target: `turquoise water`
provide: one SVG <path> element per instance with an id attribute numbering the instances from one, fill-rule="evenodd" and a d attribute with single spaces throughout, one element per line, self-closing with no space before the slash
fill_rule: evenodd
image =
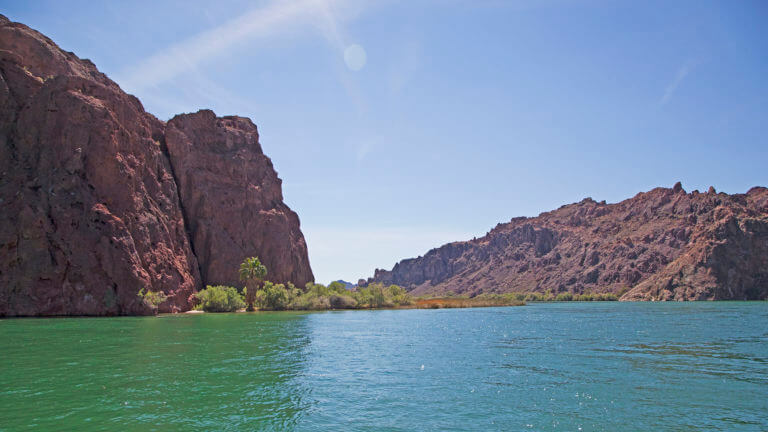
<path id="1" fill-rule="evenodd" d="M 134 318 L 0 319 L 0 430 L 570 430 L 768 430 L 768 302 L 676 303 L 611 303 L 549 303 L 507 308 L 188 315 Z"/>

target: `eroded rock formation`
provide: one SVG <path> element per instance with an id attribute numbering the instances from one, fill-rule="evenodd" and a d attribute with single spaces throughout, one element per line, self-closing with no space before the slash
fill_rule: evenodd
<path id="1" fill-rule="evenodd" d="M 713 187 L 707 193 L 686 193 L 678 182 L 672 189 L 658 188 L 613 205 L 587 199 L 532 218 L 516 218 L 505 224 L 500 224 L 483 237 L 469 241 L 451 243 L 430 251 L 422 257 L 400 261 L 391 271 L 377 270 L 371 281 L 400 284 L 417 294 L 454 292 L 472 295 L 487 292 L 618 293 L 625 300 L 685 300 L 768 299 L 768 188 L 756 187 L 744 194 L 716 193 Z"/>
<path id="2" fill-rule="evenodd" d="M 168 121 L 165 137 L 188 223 L 193 247 L 200 264 L 200 269 L 203 280 L 239 287 L 237 263 L 247 256 L 259 256 L 268 269 L 268 279 L 279 283 L 291 282 L 301 287 L 314 279 L 308 261 L 305 240 L 299 228 L 299 217 L 283 202 L 281 183 L 269 158 L 264 155 L 259 144 L 257 128 L 249 119 L 240 117 L 217 118 L 212 111 L 204 110 L 197 113 L 179 115 Z"/>
<path id="3" fill-rule="evenodd" d="M 139 100 L 124 92 L 89 61 L 63 51 L 44 35 L 0 15 L 0 316 L 149 314 L 152 310 L 138 295 L 139 290 L 163 292 L 169 297 L 158 309 L 163 312 L 188 310 L 188 296 L 205 284 L 220 283 L 237 284 L 229 275 L 246 255 L 263 255 L 276 279 L 300 284 L 313 279 L 298 218 L 282 201 L 279 179 L 259 145 L 255 126 L 244 118 L 217 118 L 209 111 L 176 117 L 169 126 L 145 112 Z M 209 206 L 226 206 L 225 190 L 241 199 L 234 208 Z M 177 184 L 171 160 L 180 166 L 181 185 Z M 201 257 L 196 256 L 192 246 L 198 237 Z M 230 153 L 220 151 L 219 145 L 238 147 Z M 184 149 L 184 154 L 169 153 L 166 142 L 174 149 Z M 187 216 L 181 203 L 188 201 L 191 208 Z M 196 119 L 206 119 L 199 128 Z"/>

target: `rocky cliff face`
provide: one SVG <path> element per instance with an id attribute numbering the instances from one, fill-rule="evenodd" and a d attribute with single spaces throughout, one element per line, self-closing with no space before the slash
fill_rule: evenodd
<path id="1" fill-rule="evenodd" d="M 313 279 L 297 216 L 281 202 L 280 183 L 268 158 L 260 151 L 255 126 L 246 119 L 217 119 L 210 111 L 176 117 L 169 126 L 146 113 L 137 98 L 126 94 L 92 64 L 58 48 L 49 38 L 0 15 L 0 264 L 0 316 L 35 315 L 103 315 L 151 313 L 152 309 L 137 295 L 140 290 L 162 292 L 169 297 L 159 308 L 162 312 L 187 310 L 189 295 L 207 283 L 235 283 L 230 274 L 246 255 L 263 255 L 277 279 L 302 283 Z M 228 204 L 224 189 L 242 199 L 234 208 L 218 207 Z M 172 162 L 180 167 L 180 178 L 176 179 Z M 191 207 L 186 215 L 184 203 Z"/>
<path id="2" fill-rule="evenodd" d="M 526 292 L 619 293 L 623 300 L 683 300 L 768 299 L 768 188 L 757 187 L 744 194 L 727 195 L 711 189 L 706 193 L 686 193 L 678 182 L 672 189 L 658 188 L 616 204 L 608 204 L 587 199 L 532 218 L 516 218 L 505 224 L 500 224 L 483 237 L 469 241 L 451 243 L 430 251 L 423 257 L 401 261 L 391 271 L 377 270 L 371 281 L 400 284 L 417 294 L 454 292 L 472 295 L 485 292 Z"/>
<path id="3" fill-rule="evenodd" d="M 240 117 L 217 118 L 213 112 L 205 110 L 197 113 L 176 116 L 168 122 L 165 138 L 171 161 L 178 183 L 182 204 L 185 210 L 193 248 L 198 259 L 203 280 L 239 287 L 237 264 L 248 256 L 259 256 L 268 269 L 268 279 L 282 283 L 291 282 L 301 287 L 314 279 L 308 261 L 305 240 L 299 228 L 299 217 L 283 203 L 281 184 L 269 158 L 264 155 L 259 144 L 257 128 L 249 119 Z"/>

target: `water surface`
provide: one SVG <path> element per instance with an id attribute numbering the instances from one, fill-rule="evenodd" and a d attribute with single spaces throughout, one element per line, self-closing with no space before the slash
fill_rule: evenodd
<path id="1" fill-rule="evenodd" d="M 188 315 L 128 318 L 0 319 L 0 430 L 574 430 L 768 430 L 768 302 L 672 303 L 609 303 L 548 303 L 506 308 Z"/>

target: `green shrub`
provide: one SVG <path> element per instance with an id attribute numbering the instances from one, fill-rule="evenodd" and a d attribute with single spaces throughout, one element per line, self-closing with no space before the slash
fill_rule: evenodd
<path id="1" fill-rule="evenodd" d="M 157 309 L 161 303 L 167 300 L 167 296 L 162 292 L 156 292 L 149 290 L 145 291 L 143 287 L 138 293 L 138 295 L 143 301 L 148 306 L 153 309 Z M 108 292 L 112 292 L 109 289 Z"/>
<path id="2" fill-rule="evenodd" d="M 341 282 L 335 281 L 333 282 L 332 282 L 328 285 L 328 289 L 332 292 L 337 292 L 335 293 L 343 294 L 347 292 L 347 290 L 345 286 Z"/>
<path id="3" fill-rule="evenodd" d="M 296 290 L 288 306 L 288 309 L 299 310 L 317 310 L 340 309 L 349 309 L 358 307 L 358 302 L 354 294 L 346 289 L 343 284 L 337 282 L 333 282 L 327 286 L 320 284 L 311 282 L 306 284 L 303 292 Z"/>
<path id="4" fill-rule="evenodd" d="M 349 291 L 342 283 L 334 282 L 327 286 L 311 282 L 306 284 L 304 290 L 298 289 L 292 284 L 275 284 L 269 281 L 264 281 L 263 287 L 251 295 L 255 304 L 261 310 L 321 310 L 336 309 L 377 308 L 410 305 L 414 303 L 412 296 L 402 287 L 395 285 L 386 287 L 382 284 L 374 284 L 356 291 Z M 245 287 L 243 295 L 249 297 L 249 287 Z M 202 297 L 197 300 L 202 301 Z"/>
<path id="5" fill-rule="evenodd" d="M 359 287 L 357 291 L 352 294 L 355 299 L 359 308 L 365 308 L 370 307 L 371 301 L 371 292 L 368 287 Z"/>
<path id="6" fill-rule="evenodd" d="M 358 288 L 357 291 L 350 293 L 357 302 L 357 307 L 362 308 L 377 308 L 399 306 L 410 305 L 414 303 L 413 297 L 403 288 L 397 285 L 392 284 L 387 287 L 380 283 L 374 283 L 364 287 Z"/>
<path id="7" fill-rule="evenodd" d="M 374 283 L 363 288 L 359 288 L 355 296 L 359 306 L 361 307 L 374 308 L 391 307 L 394 303 L 387 296 L 385 291 L 389 291 L 380 283 Z"/>
<path id="8" fill-rule="evenodd" d="M 540 301 L 544 301 L 544 297 L 542 294 L 534 292 L 530 292 L 532 293 L 527 293 L 524 298 L 524 301 L 533 301 L 531 302 Z"/>
<path id="9" fill-rule="evenodd" d="M 346 295 L 331 295 L 329 299 L 329 303 L 331 308 L 336 309 L 353 309 L 357 307 L 357 302 L 352 296 Z"/>
<path id="10" fill-rule="evenodd" d="M 404 305 L 409 305 L 413 303 L 413 299 L 407 292 L 404 288 L 393 284 L 388 287 L 386 293 L 385 293 L 388 298 L 393 304 L 401 306 Z"/>
<path id="11" fill-rule="evenodd" d="M 256 304 L 258 304 L 259 309 L 266 310 L 286 310 L 293 299 L 293 293 L 288 291 L 283 284 L 274 284 L 270 281 L 266 281 L 261 289 L 256 292 Z"/>
<path id="12" fill-rule="evenodd" d="M 199 303 L 196 307 L 196 309 L 208 312 L 233 312 L 246 307 L 242 297 L 234 287 L 222 286 L 207 286 L 206 289 L 200 291 L 195 294 L 195 297 Z"/>
<path id="13" fill-rule="evenodd" d="M 519 301 L 524 301 L 526 297 L 525 293 L 513 293 L 512 295 L 514 300 Z"/>
<path id="14" fill-rule="evenodd" d="M 396 305 L 401 306 L 410 305 L 414 303 L 412 296 L 406 293 L 407 294 L 403 294 L 392 297 L 391 301 Z"/>
<path id="15" fill-rule="evenodd" d="M 573 294 L 569 292 L 559 293 L 555 298 L 555 301 L 572 301 L 573 299 Z"/>
<path id="16" fill-rule="evenodd" d="M 383 284 L 375 284 L 370 287 L 371 295 L 370 307 L 375 308 L 387 307 L 393 305 L 388 300 Z"/>
<path id="17" fill-rule="evenodd" d="M 292 300 L 288 307 L 290 310 L 325 310 L 331 308 L 330 301 L 327 297 L 323 296 L 319 297 L 311 294 L 302 294 Z"/>

